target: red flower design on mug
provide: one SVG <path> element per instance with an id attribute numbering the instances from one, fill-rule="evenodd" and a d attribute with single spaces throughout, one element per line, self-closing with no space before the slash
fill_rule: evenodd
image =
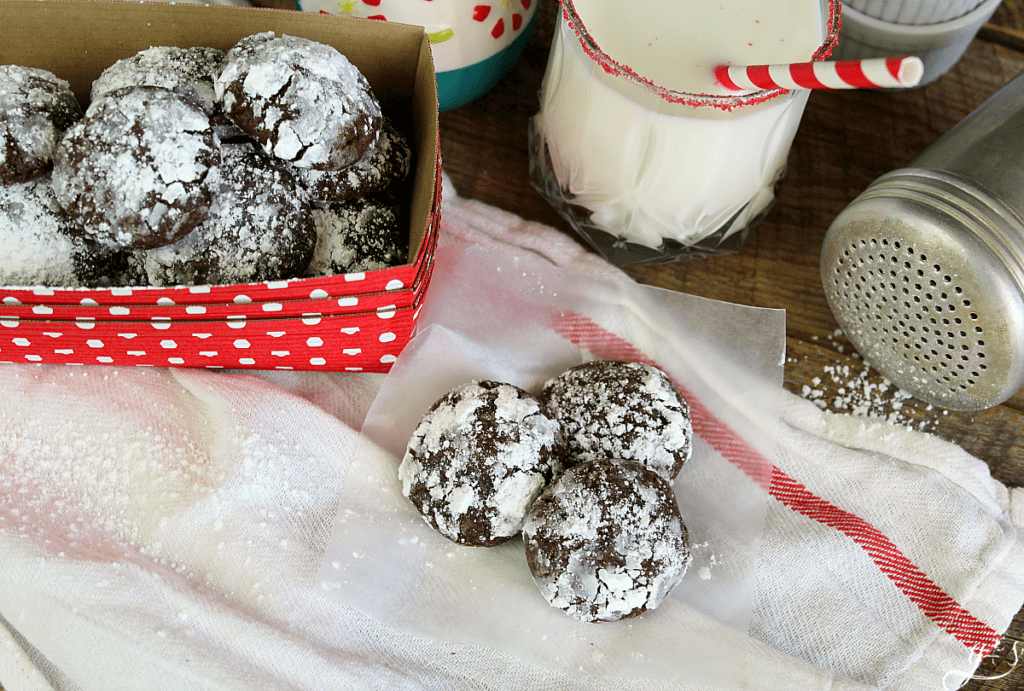
<path id="1" fill-rule="evenodd" d="M 506 29 L 506 19 L 510 20 L 512 31 L 519 31 L 522 26 L 523 16 L 517 9 L 516 4 L 521 5 L 524 11 L 529 10 L 533 0 L 500 0 L 496 3 L 482 3 L 475 5 L 472 9 L 472 18 L 478 22 L 486 22 L 491 15 L 494 4 L 500 6 L 499 12 L 503 16 L 498 16 L 490 32 L 494 39 L 499 39 L 504 33 Z"/>
<path id="2" fill-rule="evenodd" d="M 482 2 L 471 6 L 471 16 L 474 21 L 483 23 L 493 19 L 494 23 L 491 27 L 490 34 L 495 39 L 499 39 L 505 34 L 506 28 L 510 25 L 513 32 L 518 32 L 522 27 L 525 12 L 530 10 L 533 0 L 497 0 L 493 2 Z M 360 13 L 355 7 L 359 0 L 339 0 L 342 14 Z M 384 0 L 361 0 L 363 4 L 373 8 L 380 8 Z M 366 15 L 366 18 L 387 21 L 387 16 L 382 13 Z M 445 39 L 431 37 L 432 42 L 437 42 Z M 406 3 L 411 0 L 401 0 Z M 430 2 L 435 0 L 424 0 Z M 450 30 L 446 33 L 451 34 Z"/>

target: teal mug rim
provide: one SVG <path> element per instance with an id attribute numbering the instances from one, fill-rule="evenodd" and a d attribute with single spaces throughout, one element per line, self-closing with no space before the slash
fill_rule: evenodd
<path id="1" fill-rule="evenodd" d="M 507 46 L 488 58 L 464 67 L 437 73 L 436 78 L 438 92 L 439 110 L 443 112 L 463 106 L 475 100 L 491 89 L 514 65 L 518 60 L 526 46 L 537 18 L 536 11 L 522 33 Z"/>

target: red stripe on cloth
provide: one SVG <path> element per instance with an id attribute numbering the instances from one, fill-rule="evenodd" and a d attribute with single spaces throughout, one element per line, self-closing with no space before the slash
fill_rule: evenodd
<path id="1" fill-rule="evenodd" d="M 687 390 L 683 389 L 690 406 L 694 432 L 726 458 L 764 487 L 763 468 L 771 468 L 770 482 L 767 486 L 770 495 L 792 510 L 846 535 L 865 551 L 880 570 L 931 620 L 971 650 L 984 656 L 992 652 L 1002 637 L 997 632 L 976 618 L 949 596 L 901 552 L 897 546 L 880 531 L 865 520 L 822 499 L 772 464 L 717 418 Z M 553 323 L 555 331 L 574 344 L 591 352 L 597 357 L 657 364 L 638 348 L 582 315 L 563 312 Z"/>
<path id="2" fill-rule="evenodd" d="M 987 655 L 995 648 L 1001 637 L 992 629 L 974 617 L 945 593 L 917 567 L 880 531 L 862 518 L 841 509 L 814 495 L 804 486 L 776 467 L 773 471 L 770 494 L 788 507 L 824 525 L 834 528 L 849 537 L 863 549 L 890 580 L 935 623 L 974 651 Z"/>

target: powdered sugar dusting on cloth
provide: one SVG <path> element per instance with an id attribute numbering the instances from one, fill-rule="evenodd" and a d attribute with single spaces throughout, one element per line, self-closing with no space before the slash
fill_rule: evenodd
<path id="1" fill-rule="evenodd" d="M 5 452 L 6 471 L 0 477 L 0 489 L 21 496 L 19 514 L 3 513 L 0 523 L 9 530 L 17 530 L 24 539 L 44 544 L 57 535 L 65 539 L 68 556 L 119 560 L 131 558 L 134 551 L 150 556 L 160 555 L 161 545 L 150 538 L 158 523 L 173 513 L 174 507 L 212 492 L 220 478 L 214 459 L 217 438 L 230 439 L 233 432 L 214 423 L 200 401 L 154 370 L 153 374 L 120 373 L 116 368 L 69 370 L 40 368 L 22 370 L 12 381 L 25 403 L 20 410 L 9 409 L 0 416 L 0 446 Z M 123 385 L 136 396 L 143 390 L 149 397 L 133 400 L 102 392 L 118 390 Z M 66 413 L 56 417 L 46 413 L 63 405 Z"/>
<path id="2" fill-rule="evenodd" d="M 558 426 L 530 394 L 510 384 L 474 380 L 458 386 L 433 405 L 416 427 L 398 472 L 404 495 L 410 499 L 428 523 L 448 538 L 460 544 L 487 546 L 501 543 L 518 534 L 527 511 L 544 486 L 562 469 L 561 457 L 563 450 Z"/>
<path id="3" fill-rule="evenodd" d="M 569 469 L 541 494 L 523 525 L 529 567 L 540 590 L 549 603 L 584 622 L 606 622 L 631 617 L 657 607 L 682 578 L 691 559 L 687 531 L 682 522 L 673 491 L 666 480 L 635 462 L 606 459 L 583 463 Z"/>
<path id="4" fill-rule="evenodd" d="M 380 107 L 362 73 L 343 55 L 333 47 L 303 38 L 265 32 L 243 38 L 227 54 L 221 71 L 215 81 L 216 94 L 228 116 L 245 132 L 256 139 L 266 151 L 297 166 L 337 171 L 358 161 L 375 142 L 381 123 Z"/>
<path id="5" fill-rule="evenodd" d="M 692 452 L 692 427 L 688 405 L 680 391 L 660 369 L 646 364 L 611 361 L 593 361 L 570 369 L 546 383 L 540 398 L 564 427 L 570 463 L 601 458 L 616 458 L 639 461 L 670 481 L 675 478 Z"/>
<path id="6" fill-rule="evenodd" d="M 151 86 L 120 89 L 91 104 L 84 118 L 67 131 L 55 155 L 53 183 L 59 202 L 91 236 L 102 242 L 139 249 L 167 244 L 190 232 L 204 217 L 211 201 L 210 172 L 219 166 L 219 146 L 207 115 L 197 106 L 168 90 Z"/>

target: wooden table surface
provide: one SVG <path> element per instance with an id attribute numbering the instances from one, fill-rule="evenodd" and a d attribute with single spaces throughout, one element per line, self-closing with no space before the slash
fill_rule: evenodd
<path id="1" fill-rule="evenodd" d="M 789 157 L 787 174 L 778 187 L 775 206 L 737 254 L 626 269 L 634 279 L 646 284 L 735 303 L 786 310 L 787 335 L 786 388 L 800 395 L 806 385 L 822 391 L 820 401 L 833 402 L 841 386 L 882 380 L 856 357 L 826 303 L 819 276 L 819 255 L 824 235 L 834 217 L 878 176 L 905 165 L 1024 68 L 1024 0 L 1005 0 L 952 71 L 923 88 L 898 92 L 856 91 L 812 93 Z M 538 94 L 556 18 L 557 1 L 541 0 L 536 25 L 520 62 L 493 90 L 474 102 L 441 115 L 442 163 L 459 193 L 559 229 L 575 238 L 575 233 L 531 186 L 528 171 L 527 122 L 538 110 Z M 1019 393 L 999 407 L 979 412 L 964 413 L 935 409 L 911 397 L 897 410 L 889 400 L 878 398 L 864 402 L 875 415 L 896 415 L 898 421 L 955 442 L 990 465 L 993 476 L 1008 486 L 1024 486 L 1024 393 Z M 1024 662 L 1015 669 L 1017 656 L 1024 658 L 1024 610 L 1020 611 L 999 647 L 963 688 L 1024 691 Z"/>

